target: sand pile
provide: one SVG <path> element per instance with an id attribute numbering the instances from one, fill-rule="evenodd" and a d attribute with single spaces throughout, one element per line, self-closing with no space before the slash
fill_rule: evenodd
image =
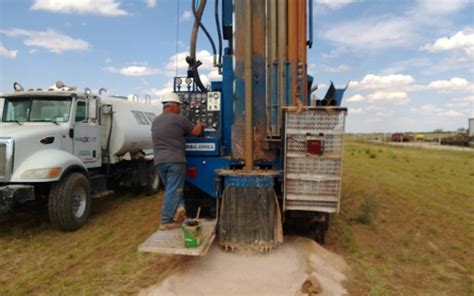
<path id="1" fill-rule="evenodd" d="M 341 284 L 345 279 L 344 272 L 348 267 L 342 258 L 326 250 L 311 240 L 304 238 L 285 237 L 285 242 L 278 248 L 268 254 L 240 253 L 225 252 L 215 243 L 205 257 L 196 258 L 192 260 L 177 273 L 172 275 L 160 284 L 141 291 L 140 295 L 146 296 L 211 295 L 223 295 L 227 296 L 240 295 L 343 295 L 347 293 Z"/>

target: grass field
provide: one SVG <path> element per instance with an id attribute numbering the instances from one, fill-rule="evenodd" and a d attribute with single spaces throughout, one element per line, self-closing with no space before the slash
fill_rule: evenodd
<path id="1" fill-rule="evenodd" d="M 361 143 L 350 141 L 346 145 L 341 214 L 334 219 L 327 238 L 327 248 L 344 256 L 351 267 L 347 288 L 354 295 L 429 294 L 474 295 L 474 252 L 472 246 L 474 239 L 474 159 L 470 153 L 426 150 Z M 142 196 L 123 195 L 95 202 L 93 206 L 93 214 L 86 226 L 74 233 L 62 233 L 52 228 L 45 217 L 23 212 L 0 223 L 0 295 L 45 294 L 76 294 L 91 295 L 136 293 L 140 288 L 150 286 L 185 267 L 190 258 L 137 253 L 137 246 L 157 229 L 162 199 Z"/>
<path id="2" fill-rule="evenodd" d="M 340 215 L 335 219 L 328 237 L 328 248 L 343 255 L 352 267 L 352 274 L 348 287 L 353 294 L 360 295 L 420 294 L 469 295 L 474 294 L 474 186 L 474 159 L 471 153 L 444 151 L 437 151 L 370 144 L 348 141 L 345 152 L 342 207 Z"/>

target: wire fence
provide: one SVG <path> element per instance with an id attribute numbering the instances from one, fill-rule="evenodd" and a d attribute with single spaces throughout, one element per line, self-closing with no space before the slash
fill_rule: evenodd
<path id="1" fill-rule="evenodd" d="M 440 141 L 424 142 L 420 141 L 416 142 L 397 142 L 391 141 L 383 137 L 377 138 L 369 138 L 358 136 L 354 138 L 362 142 L 374 143 L 390 145 L 395 146 L 412 147 L 417 148 L 421 148 L 439 150 L 461 151 L 474 153 L 474 147 L 464 147 L 449 145 L 444 145 L 440 144 Z"/>

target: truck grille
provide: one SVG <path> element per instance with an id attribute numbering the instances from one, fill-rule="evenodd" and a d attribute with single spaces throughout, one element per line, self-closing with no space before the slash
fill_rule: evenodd
<path id="1" fill-rule="evenodd" d="M 9 138 L 4 138 L 0 137 L 0 181 L 8 181 L 12 172 L 13 164 L 14 143 L 13 139 Z"/>
<path id="2" fill-rule="evenodd" d="M 4 178 L 6 174 L 6 144 L 2 143 L 0 143 L 0 178 Z"/>

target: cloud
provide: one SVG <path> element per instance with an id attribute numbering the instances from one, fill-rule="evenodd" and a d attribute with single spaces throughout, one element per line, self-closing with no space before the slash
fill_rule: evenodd
<path id="1" fill-rule="evenodd" d="M 182 52 L 172 56 L 169 59 L 169 61 L 165 68 L 170 71 L 174 71 L 177 65 L 178 70 L 183 70 L 188 68 L 188 64 L 187 64 L 185 59 L 190 53 L 186 51 L 187 52 Z M 197 52 L 197 59 L 203 63 L 199 68 L 199 70 L 209 70 L 213 68 L 213 55 L 209 51 L 205 50 L 200 50 L 202 51 Z"/>
<path id="2" fill-rule="evenodd" d="M 420 110 L 427 113 L 435 113 L 440 112 L 443 110 L 431 104 L 426 104 L 421 107 Z"/>
<path id="3" fill-rule="evenodd" d="M 349 115 L 352 114 L 360 114 L 364 113 L 363 109 L 361 108 L 353 108 L 349 109 Z"/>
<path id="4" fill-rule="evenodd" d="M 135 76 L 133 77 L 147 76 L 161 74 L 163 73 L 160 69 L 152 68 L 146 66 L 140 65 L 133 65 L 135 66 L 130 66 L 121 68 L 109 67 L 103 68 L 103 70 L 112 73 L 117 73 L 126 76 Z"/>
<path id="5" fill-rule="evenodd" d="M 211 80 L 222 80 L 222 75 L 218 73 L 218 70 L 216 69 L 214 69 L 209 72 L 208 77 Z"/>
<path id="6" fill-rule="evenodd" d="M 378 111 L 380 112 L 376 112 L 375 115 L 379 117 L 388 117 L 393 115 L 393 112 L 391 111 Z"/>
<path id="7" fill-rule="evenodd" d="M 474 102 L 474 95 L 469 96 L 460 98 L 456 98 L 452 100 L 454 101 L 457 102 Z"/>
<path id="8" fill-rule="evenodd" d="M 474 30 L 469 28 L 458 32 L 454 35 L 450 37 L 445 37 L 437 39 L 433 44 L 428 44 L 421 48 L 425 50 L 433 52 L 460 50 L 464 51 L 467 56 L 474 58 Z"/>
<path id="9" fill-rule="evenodd" d="M 376 92 L 368 95 L 367 98 L 368 102 L 373 103 L 386 103 L 401 104 L 405 104 L 409 102 L 409 98 L 406 92 L 402 91 L 378 91 Z"/>
<path id="10" fill-rule="evenodd" d="M 468 107 L 473 103 L 467 102 L 453 102 L 451 103 L 446 103 L 444 106 L 448 108 L 459 108 L 457 109 Z"/>
<path id="11" fill-rule="evenodd" d="M 355 51 L 376 51 L 382 49 L 403 47 L 408 48 L 418 47 L 421 42 L 426 43 L 426 38 L 437 31 L 443 32 L 448 28 L 453 26 L 458 17 L 455 13 L 472 10 L 472 0 L 419 0 L 415 4 L 405 3 L 405 12 L 389 12 L 383 15 L 375 14 L 364 16 L 360 18 L 351 18 L 346 21 L 329 22 L 323 25 L 321 36 L 325 39 L 334 42 L 337 47 L 342 47 L 348 50 Z M 338 52 L 333 52 L 322 56 L 326 58 L 336 56 Z M 330 1 L 337 4 L 339 1 Z M 345 5 L 344 1 L 341 5 Z"/>
<path id="12" fill-rule="evenodd" d="M 336 67 L 332 67 L 324 65 L 321 67 L 322 71 L 332 73 L 339 73 L 346 72 L 352 69 L 351 68 L 351 67 L 347 65 L 343 64 L 340 65 Z M 311 65 L 310 66 L 311 68 Z"/>
<path id="13" fill-rule="evenodd" d="M 357 95 L 354 95 L 347 99 L 347 102 L 361 102 L 366 100 L 367 99 L 363 96 L 359 94 L 355 94 Z"/>
<path id="14" fill-rule="evenodd" d="M 437 114 L 438 116 L 453 117 L 459 117 L 464 116 L 466 115 L 462 113 L 457 111 L 451 110 L 445 112 L 441 112 Z"/>
<path id="15" fill-rule="evenodd" d="M 309 73 L 313 73 L 313 74 L 318 72 L 318 66 L 315 64 L 309 64 L 308 67 L 308 71 Z"/>
<path id="16" fill-rule="evenodd" d="M 180 19 L 180 23 L 181 22 L 187 21 L 191 19 L 193 15 L 191 11 L 184 11 L 182 15 L 181 14 L 179 21 Z"/>
<path id="17" fill-rule="evenodd" d="M 410 46 L 417 41 L 419 37 L 413 28 L 414 24 L 413 20 L 405 17 L 396 17 L 382 16 L 362 19 L 333 24 L 327 29 L 323 35 L 324 38 L 331 41 L 353 49 L 375 49 L 405 46 Z"/>
<path id="18" fill-rule="evenodd" d="M 415 58 L 411 58 L 404 60 L 398 60 L 390 65 L 390 66 L 382 70 L 379 74 L 382 75 L 389 75 L 391 74 L 403 72 L 409 70 L 407 69 L 413 70 L 413 68 L 416 68 L 425 69 L 433 66 L 433 63 L 429 58 L 425 57 L 419 57 Z"/>
<path id="19" fill-rule="evenodd" d="M 433 15 L 444 15 L 454 13 L 461 10 L 469 4 L 469 0 L 435 0 L 437 1 L 429 0 L 418 0 L 416 10 L 421 11 L 426 14 Z"/>
<path id="20" fill-rule="evenodd" d="M 107 16 L 118 16 L 129 15 L 126 11 L 120 8 L 120 4 L 114 0 L 79 0 L 35 0 L 32 6 L 31 5 L 31 10 L 40 10 L 52 12 L 56 13 L 77 14 L 89 14 Z M 147 0 L 147 3 L 154 1 Z"/>
<path id="21" fill-rule="evenodd" d="M 329 8 L 333 10 L 339 9 L 350 4 L 354 2 L 354 0 L 317 0 L 316 3 L 318 5 L 324 6 Z"/>
<path id="22" fill-rule="evenodd" d="M 368 74 L 360 81 L 351 81 L 349 85 L 350 88 L 365 89 L 376 89 L 391 88 L 403 86 L 408 86 L 414 84 L 415 80 L 411 75 L 395 74 L 388 75 L 382 76 L 372 74 Z"/>
<path id="23" fill-rule="evenodd" d="M 148 7 L 152 8 L 156 6 L 156 0 L 145 0 Z"/>
<path id="24" fill-rule="evenodd" d="M 2 56 L 11 59 L 15 59 L 18 51 L 16 50 L 10 50 L 4 47 L 2 43 L 0 43 L 0 56 Z"/>
<path id="25" fill-rule="evenodd" d="M 454 77 L 449 80 L 440 80 L 431 82 L 428 86 L 428 90 L 429 89 L 445 92 L 474 92 L 474 85 L 465 79 L 457 77 Z"/>
<path id="26" fill-rule="evenodd" d="M 89 49 L 90 47 L 89 43 L 83 40 L 79 39 L 75 39 L 71 37 L 58 32 L 52 29 L 48 29 L 47 31 L 32 31 L 15 28 L 11 29 L 5 30 L 0 30 L 0 32 L 10 37 L 25 36 L 24 44 L 28 46 L 33 46 L 45 48 L 51 52 L 59 54 L 65 51 L 84 51 Z"/>
<path id="27" fill-rule="evenodd" d="M 322 53 L 321 56 L 326 59 L 331 59 L 337 57 L 342 54 L 347 52 L 348 50 L 345 48 L 341 46 L 340 46 L 333 49 L 328 53 Z"/>
<path id="28" fill-rule="evenodd" d="M 160 89 L 157 89 L 153 88 L 147 91 L 150 95 L 157 96 L 161 101 L 161 97 L 165 94 L 173 91 L 173 88 L 171 86 L 167 86 Z"/>

